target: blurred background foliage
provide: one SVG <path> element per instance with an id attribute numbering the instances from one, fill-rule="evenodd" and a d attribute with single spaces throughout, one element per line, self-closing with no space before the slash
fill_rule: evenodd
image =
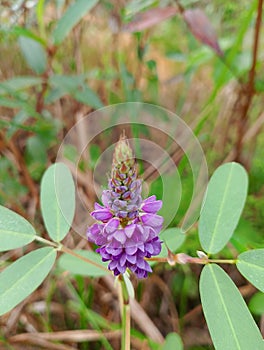
<path id="1" fill-rule="evenodd" d="M 263 71 L 264 47 L 262 17 L 262 1 L 183 0 L 179 1 L 166 0 L 96 1 L 38 0 L 1 0 L 0 8 L 0 204 L 9 207 L 35 223 L 41 233 L 45 234 L 42 221 L 39 217 L 39 184 L 43 173 L 49 164 L 55 161 L 59 146 L 67 132 L 80 118 L 101 107 L 122 102 L 146 102 L 164 107 L 180 116 L 192 129 L 204 149 L 210 173 L 221 163 L 234 160 L 244 165 L 249 173 L 250 185 L 248 198 L 242 219 L 230 244 L 219 255 L 223 257 L 233 257 L 246 249 L 263 247 L 264 191 L 264 137 L 262 131 L 264 120 L 264 84 Z M 23 339 L 35 348 L 72 349 L 118 349 L 116 337 L 108 341 L 99 330 L 115 331 L 119 321 L 117 301 L 108 290 L 106 281 L 68 275 L 56 269 L 53 274 L 31 298 L 32 306 L 16 308 L 15 321 L 9 316 L 2 318 L 1 339 L 3 348 L 26 349 L 12 338 L 13 334 L 27 332 L 29 336 Z M 142 283 L 135 282 L 137 299 L 141 306 L 142 320 L 148 314 L 154 323 L 144 326 L 137 319 L 133 321 L 133 345 L 135 349 L 161 349 L 159 344 L 170 331 L 180 333 L 186 349 L 213 349 L 202 316 L 197 284 L 200 268 L 186 266 L 175 267 L 155 266 L 155 274 Z M 79 186 L 87 203 L 93 203 L 97 197 L 87 191 L 85 183 L 104 149 L 117 140 L 120 130 L 112 130 L 99 135 L 89 149 L 89 163 L 80 162 Z M 99 332 L 99 336 L 91 341 L 56 343 L 50 341 L 39 343 L 30 336 L 32 330 L 41 332 L 88 328 Z M 228 271 L 247 300 L 256 319 L 263 329 L 263 295 L 255 292 L 231 266 Z M 192 175 L 182 155 L 173 158 L 179 169 L 183 186 L 182 203 L 171 226 L 176 226 L 188 206 L 192 187 Z M 180 249 L 190 255 L 195 255 L 199 245 L 195 226 L 190 231 Z M 156 138 L 155 131 L 140 126 L 126 130 L 129 137 Z M 151 192 L 162 198 L 162 183 L 157 173 L 146 179 Z M 87 247 L 87 241 L 73 233 L 66 243 L 71 247 Z M 21 255 L 21 249 L 1 257 L 3 266 Z M 76 157 L 76 147 L 67 149 L 68 159 Z M 141 164 L 141 172 L 143 177 L 147 164 Z M 169 209 L 170 203 L 164 203 L 164 214 Z"/>

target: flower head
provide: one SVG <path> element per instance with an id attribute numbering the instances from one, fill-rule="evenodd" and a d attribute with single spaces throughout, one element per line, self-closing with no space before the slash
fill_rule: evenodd
<path id="1" fill-rule="evenodd" d="M 142 278 L 147 277 L 148 273 L 152 271 L 151 268 L 145 259 L 159 254 L 161 250 L 161 241 L 158 236 L 163 224 L 163 218 L 155 213 L 162 207 L 162 201 L 153 196 L 143 200 L 141 196 L 142 186 L 141 180 L 137 176 L 137 168 L 131 149 L 125 136 L 122 136 L 117 144 L 115 148 L 113 159 L 111 177 L 108 182 L 108 189 L 104 190 L 102 194 L 103 207 L 96 202 L 95 209 L 90 215 L 98 221 L 87 229 L 87 234 L 88 240 L 98 245 L 97 251 L 102 257 L 102 261 L 109 261 L 108 267 L 116 276 L 124 273 L 128 268 L 136 274 L 138 278 Z"/>

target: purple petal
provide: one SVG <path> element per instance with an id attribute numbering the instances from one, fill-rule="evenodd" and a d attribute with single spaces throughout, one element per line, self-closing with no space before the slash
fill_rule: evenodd
<path id="1" fill-rule="evenodd" d="M 135 272 L 137 276 L 139 279 L 146 278 L 147 276 L 147 272 L 145 270 L 141 269 L 137 269 Z"/>
<path id="2" fill-rule="evenodd" d="M 130 238 L 131 238 L 136 228 L 136 225 L 134 224 L 130 224 L 132 225 L 127 225 L 124 229 L 124 231 L 127 237 Z"/>
<path id="3" fill-rule="evenodd" d="M 126 255 L 126 256 L 127 262 L 128 260 L 131 264 L 135 264 L 137 259 L 136 255 Z"/>
<path id="4" fill-rule="evenodd" d="M 119 211 L 118 216 L 122 218 L 126 218 L 128 213 L 126 212 L 128 211 Z"/>
<path id="5" fill-rule="evenodd" d="M 106 248 L 106 252 L 109 254 L 114 255 L 112 256 L 117 256 L 121 254 L 122 252 L 122 248 L 115 248 L 107 246 Z"/>
<path id="6" fill-rule="evenodd" d="M 114 238 L 122 244 L 124 244 L 126 241 L 126 236 L 124 232 L 124 230 L 120 229 L 118 230 L 114 233 Z"/>
<path id="7" fill-rule="evenodd" d="M 137 251 L 137 246 L 135 245 L 130 245 L 132 246 L 128 246 L 125 248 L 126 252 L 128 255 L 132 255 L 136 253 Z"/>
<path id="8" fill-rule="evenodd" d="M 146 203 L 149 203 L 155 201 L 156 201 L 156 196 L 154 195 L 151 196 L 143 200 L 145 201 L 142 202 Z"/>
<path id="9" fill-rule="evenodd" d="M 143 205 L 142 207 L 142 210 L 148 213 L 155 213 L 159 210 L 160 210 L 162 206 L 162 201 L 160 200 L 156 200 L 158 201 L 152 201 L 152 202 L 150 201 L 146 203 L 145 200 Z"/>
<path id="10" fill-rule="evenodd" d="M 121 266 L 125 266 L 125 265 L 127 258 L 126 254 L 124 252 L 120 258 L 119 262 Z"/>
<path id="11" fill-rule="evenodd" d="M 102 225 L 95 223 L 90 227 L 88 228 L 86 233 L 88 240 L 97 244 L 96 241 L 98 238 L 102 233 L 102 231 L 103 225 Z"/>
<path id="12" fill-rule="evenodd" d="M 99 220 L 105 222 L 112 218 L 113 216 L 109 209 L 105 208 L 103 209 L 99 209 L 92 212 L 91 215 L 93 217 L 97 220 Z"/>
<path id="13" fill-rule="evenodd" d="M 108 266 L 110 270 L 113 270 L 117 267 L 118 263 L 117 261 L 111 261 Z"/>
<path id="14" fill-rule="evenodd" d="M 145 261 L 145 270 L 149 272 L 152 272 L 152 269 L 149 264 Z"/>
<path id="15" fill-rule="evenodd" d="M 118 218 L 113 218 L 109 220 L 106 224 L 104 228 L 104 231 L 108 234 L 110 234 L 116 231 L 118 227 L 120 222 Z"/>
<path id="16" fill-rule="evenodd" d="M 142 219 L 143 224 L 148 225 L 152 227 L 158 227 L 162 226 L 163 222 L 163 217 L 159 215 L 153 214 L 147 213 L 149 214 L 143 214 L 141 217 L 141 221 Z"/>
<path id="17" fill-rule="evenodd" d="M 101 198 L 102 202 L 105 207 L 109 207 L 109 203 L 111 202 L 110 199 L 110 191 L 108 190 L 103 190 Z"/>
<path id="18" fill-rule="evenodd" d="M 126 270 L 126 266 L 120 266 L 119 264 L 118 269 L 120 274 L 124 274 Z"/>
<path id="19" fill-rule="evenodd" d="M 152 244 L 151 243 L 147 243 L 145 246 L 145 250 L 151 255 L 153 255 L 154 251 L 154 248 Z"/>
<path id="20" fill-rule="evenodd" d="M 96 202 L 95 201 L 94 206 L 95 210 L 104 209 L 104 207 L 98 203 Z"/>

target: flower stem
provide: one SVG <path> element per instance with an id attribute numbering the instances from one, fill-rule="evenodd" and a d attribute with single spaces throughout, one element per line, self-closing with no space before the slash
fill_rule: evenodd
<path id="1" fill-rule="evenodd" d="M 120 294 L 119 292 L 120 300 L 120 305 L 122 310 L 121 314 L 122 322 L 122 333 L 121 346 L 121 350 L 130 350 L 130 313 L 129 294 L 127 288 L 127 287 L 123 278 L 120 274 L 118 279 L 120 284 Z"/>

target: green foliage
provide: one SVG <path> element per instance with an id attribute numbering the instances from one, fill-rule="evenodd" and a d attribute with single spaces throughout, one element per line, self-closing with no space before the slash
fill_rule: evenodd
<path id="1" fill-rule="evenodd" d="M 254 296 L 250 299 L 249 304 L 249 308 L 252 313 L 256 315 L 260 316 L 264 314 L 264 293 L 260 292 L 258 292 L 253 295 Z"/>
<path id="2" fill-rule="evenodd" d="M 249 249 L 257 248 L 262 246 L 262 233 L 257 230 L 254 226 L 252 222 L 243 218 L 242 217 L 230 241 L 235 248 L 238 252 L 242 252 Z"/>
<path id="3" fill-rule="evenodd" d="M 254 24 L 259 0 L 228 3 L 218 1 L 201 6 L 220 36 L 218 42 L 225 55 L 219 56 L 208 46 L 204 23 L 200 23 L 203 37 L 195 39 L 184 22 L 184 14 L 177 14 L 166 22 L 161 14 L 177 12 L 168 0 L 132 0 L 123 6 L 96 0 L 47 1 L 40 0 L 33 9 L 27 8 L 27 2 L 3 1 L 0 5 L 0 35 L 2 80 L 0 84 L 0 203 L 31 217 L 33 212 L 36 227 L 42 231 L 42 222 L 26 179 L 37 189 L 47 165 L 54 162 L 58 142 L 71 127 L 77 111 L 89 111 L 113 103 L 128 101 L 143 101 L 161 105 L 183 113 L 184 119 L 194 127 L 196 135 L 207 153 L 207 158 L 219 163 L 230 158 L 243 162 L 249 170 L 250 192 L 243 217 L 239 222 L 247 191 L 247 177 L 244 169 L 237 163 L 229 163 L 219 167 L 213 175 L 205 197 L 197 234 L 196 225 L 186 236 L 173 226 L 180 224 L 190 203 L 192 192 L 192 174 L 181 168 L 181 160 L 175 157 L 182 183 L 177 174 L 165 175 L 152 181 L 150 192 L 161 199 L 165 188 L 166 196 L 160 213 L 171 227 L 160 234 L 164 243 L 160 257 L 167 257 L 166 245 L 174 253 L 180 249 L 193 256 L 201 244 L 206 253 L 221 255 L 221 261 L 232 258 L 242 275 L 257 288 L 264 292 L 263 217 L 263 137 L 258 128 L 262 122 L 263 77 L 261 69 L 262 55 L 258 52 L 252 91 L 255 100 L 248 110 L 244 129 L 242 154 L 235 156 L 241 114 L 237 113 L 240 101 L 247 100 L 248 75 L 252 68 Z M 0 205 L 0 252 L 22 247 L 36 240 L 55 247 L 37 249 L 13 262 L 0 273 L 0 314 L 8 312 L 37 288 L 51 270 L 56 257 L 56 249 L 63 249 L 61 242 L 71 228 L 75 207 L 74 183 L 69 170 L 61 163 L 51 166 L 44 175 L 41 185 L 41 206 L 44 223 L 52 242 L 36 235 L 35 229 L 23 217 Z M 264 349 L 260 334 L 238 290 L 228 276 L 218 266 L 208 264 L 202 271 L 200 287 L 203 308 L 215 348 L 220 350 L 231 349 Z M 63 269 L 69 271 L 73 280 L 72 293 L 73 300 L 68 303 L 70 313 L 81 315 L 81 327 L 86 328 L 88 324 L 103 336 L 93 347 L 112 349 L 111 342 L 104 338 L 102 329 L 113 330 L 121 328 L 86 306 L 87 293 L 78 294 L 74 288 L 96 292 L 91 281 L 79 276 L 101 277 L 110 273 L 96 252 L 73 250 L 78 257 L 63 253 L 58 261 L 59 271 Z M 198 303 L 197 277 L 191 267 L 175 265 L 177 272 L 173 278 L 172 291 L 180 316 L 184 316 L 194 302 Z M 163 345 L 157 343 L 133 330 L 133 334 L 138 341 L 147 342 L 155 349 L 183 349 L 182 341 L 176 333 L 169 333 Z M 110 133 L 89 147 L 91 162 L 83 166 L 82 159 L 80 169 L 94 169 L 102 151 L 115 136 Z M 257 320 L 263 313 L 263 293 L 256 293 L 248 303 Z M 144 125 L 130 127 L 131 137 L 140 138 L 142 134 L 151 139 L 153 133 Z M 124 21 L 135 26 L 150 28 L 130 35 L 122 33 Z M 75 162 L 78 158 L 78 145 L 67 145 L 66 158 Z M 197 9 L 197 0 L 182 0 L 184 11 Z M 225 145 L 218 150 L 217 141 L 226 133 Z M 145 293 L 152 295 L 155 283 L 148 283 Z M 213 347 L 193 346 L 189 349 L 212 349 Z M 137 283 L 137 289 L 144 290 L 144 283 Z M 235 111 L 233 116 L 228 118 L 228 110 Z M 96 6 L 97 11 L 84 18 Z M 264 45 L 260 34 L 259 49 Z M 136 144 L 137 154 L 140 158 L 140 147 Z M 83 343 L 83 350 L 91 346 Z M 163 334 L 169 330 L 166 323 Z M 180 331 L 184 335 L 184 323 Z M 17 156 L 11 147 L 16 147 Z M 227 122 L 228 130 L 223 127 Z"/>
<path id="4" fill-rule="evenodd" d="M 166 336 L 165 342 L 162 348 L 162 350 L 184 350 L 182 341 L 180 337 L 177 333 L 171 333 Z"/>
<path id="5" fill-rule="evenodd" d="M 46 53 L 44 49 L 40 43 L 31 38 L 23 36 L 19 36 L 19 44 L 24 57 L 28 65 L 34 72 L 38 74 L 42 74 L 46 70 L 47 64 L 47 60 Z"/>
<path id="6" fill-rule="evenodd" d="M 66 235 L 69 231 L 72 224 L 75 211 L 75 188 L 72 176 L 68 168 L 62 163 L 56 163 L 47 170 L 44 175 L 41 184 L 41 209 L 45 225 L 49 235 L 54 242 L 60 242 Z"/>
<path id="7" fill-rule="evenodd" d="M 216 350 L 230 349 L 245 350 L 251 348 L 264 350 L 264 343 L 260 332 L 241 295 L 234 283 L 226 273 L 217 265 L 211 264 L 204 267 L 201 275 L 200 284 L 200 291 L 203 310 L 209 329 Z"/>
<path id="8" fill-rule="evenodd" d="M 179 228 L 169 228 L 161 232 L 160 237 L 163 242 L 162 248 L 161 252 L 159 256 L 164 257 L 168 255 L 167 247 L 171 252 L 175 252 L 184 243 L 186 236 Z"/>
<path id="9" fill-rule="evenodd" d="M 88 87 L 85 79 L 85 75 L 76 75 L 72 76 L 60 75 L 53 75 L 49 81 L 50 85 L 52 88 L 50 92 L 46 97 L 46 103 L 51 103 L 65 95 L 68 94 L 74 97 L 78 101 L 91 106 L 95 108 L 100 108 L 104 106 L 97 94 Z"/>
<path id="10" fill-rule="evenodd" d="M 199 235 L 202 247 L 208 253 L 213 254 L 219 252 L 226 244 L 230 239 L 236 227 L 245 203 L 247 192 L 247 187 L 248 181 L 246 172 L 242 166 L 236 163 L 227 163 L 218 168 L 213 175 L 209 183 L 201 212 L 199 224 Z"/>
<path id="11" fill-rule="evenodd" d="M 179 207 L 181 196 L 181 190 L 182 190 L 181 186 L 187 182 L 184 178 L 181 183 L 178 171 L 174 171 L 176 172 L 169 174 L 165 174 L 159 177 L 153 182 L 151 184 L 150 193 L 155 194 L 158 198 L 163 199 L 163 203 L 162 207 L 159 212 L 159 215 L 163 216 L 164 218 L 165 225 L 175 221 L 174 218 L 176 210 L 175 209 Z M 189 182 L 183 189 L 183 191 L 190 189 Z M 183 204 L 186 205 L 187 197 Z M 186 197 L 189 195 L 184 192 L 184 194 Z"/>
<path id="12" fill-rule="evenodd" d="M 98 1 L 99 0 L 76 0 L 76 2 L 70 6 L 68 8 L 64 14 L 60 19 L 58 22 L 56 27 L 53 33 L 53 39 L 55 44 L 57 45 L 62 43 L 62 42 L 69 33 L 73 27 L 77 24 L 84 15 L 95 6 Z"/>
<path id="13" fill-rule="evenodd" d="M 110 273 L 107 269 L 107 263 L 102 263 L 100 255 L 95 253 L 96 252 L 81 250 L 73 251 L 82 257 L 83 257 L 97 264 L 98 266 L 89 263 L 88 261 L 84 261 L 77 257 L 68 254 L 64 254 L 59 258 L 58 262 L 58 266 L 62 269 L 68 271 L 73 274 L 76 275 L 95 277 L 98 277 L 107 275 Z"/>
<path id="14" fill-rule="evenodd" d="M 237 267 L 241 274 L 260 290 L 264 293 L 264 249 L 258 249 L 254 250 L 251 250 L 243 253 L 238 256 L 237 263 Z"/>
<path id="15" fill-rule="evenodd" d="M 33 86 L 38 85 L 41 83 L 41 78 L 33 76 L 18 76 L 13 78 L 3 81 L 5 82 L 0 83 L 0 93 L 2 94 L 15 93 L 15 91 L 23 90 Z"/>
<path id="16" fill-rule="evenodd" d="M 9 311 L 34 291 L 44 280 L 52 268 L 56 257 L 56 252 L 54 248 L 46 247 L 31 252 L 16 261 L 9 266 L 2 272 L 0 274 L 0 315 L 1 315 Z"/>
<path id="17" fill-rule="evenodd" d="M 44 172 L 45 170 L 45 166 L 47 162 L 46 146 L 43 142 L 42 138 L 38 136 L 33 136 L 27 139 L 27 140 L 25 157 L 28 169 L 30 173 L 32 178 L 35 180 L 40 180 L 41 176 Z"/>
<path id="18" fill-rule="evenodd" d="M 14 202 L 21 205 L 19 199 L 28 193 L 28 188 L 20 183 L 19 178 L 19 173 L 17 168 L 12 163 L 9 159 L 2 157 L 4 158 L 0 158 L 0 180 L 1 178 L 0 187 L 0 204 L 14 203 Z"/>
<path id="19" fill-rule="evenodd" d="M 12 211 L 0 205 L 0 251 L 4 251 L 14 249 L 25 245 L 33 241 L 36 233 L 34 229 L 29 222 L 19 215 Z"/>

